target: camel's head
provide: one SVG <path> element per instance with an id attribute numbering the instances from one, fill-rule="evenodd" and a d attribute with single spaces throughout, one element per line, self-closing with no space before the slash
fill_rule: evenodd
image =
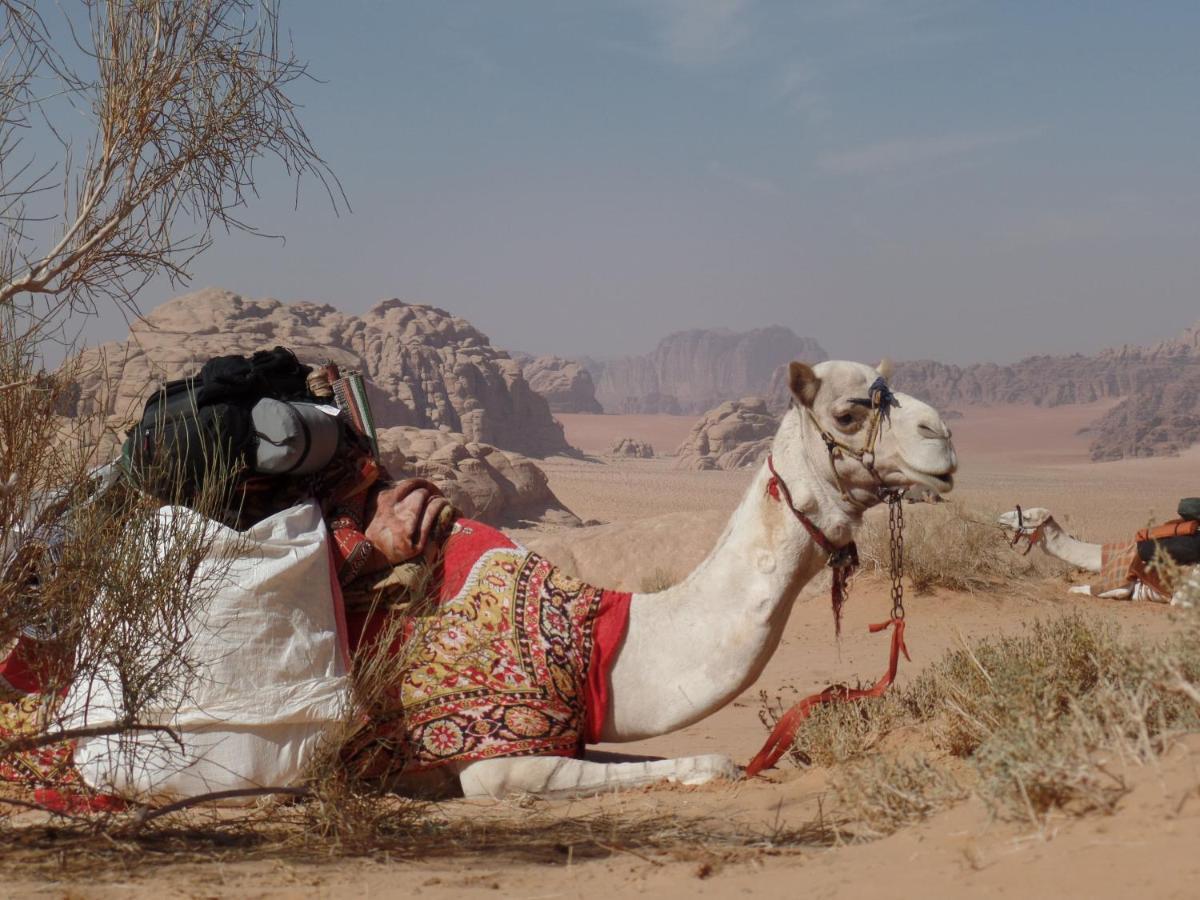
<path id="1" fill-rule="evenodd" d="M 1052 517 L 1050 511 L 1044 508 L 1022 508 L 1018 507 L 999 516 L 997 521 L 1001 527 L 1016 537 L 1034 538 Z"/>
<path id="2" fill-rule="evenodd" d="M 789 384 L 801 422 L 817 426 L 825 443 L 834 443 L 830 454 L 825 454 L 825 444 L 817 443 L 822 458 L 815 468 L 860 506 L 867 507 L 879 501 L 881 487 L 896 489 L 927 488 L 939 495 L 951 491 L 957 463 L 949 429 L 934 408 L 908 395 L 891 392 L 886 383 L 892 366 L 885 360 L 878 368 L 846 361 L 826 361 L 811 367 L 795 361 L 789 367 Z"/>

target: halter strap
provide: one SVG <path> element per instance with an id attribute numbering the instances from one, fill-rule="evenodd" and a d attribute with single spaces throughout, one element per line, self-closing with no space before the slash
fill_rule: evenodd
<path id="1" fill-rule="evenodd" d="M 827 565 L 832 569 L 831 588 L 831 599 L 835 622 L 835 633 L 840 636 L 841 610 L 846 600 L 850 579 L 860 564 L 857 545 L 852 541 L 839 549 L 812 520 L 795 506 L 788 486 L 773 466 L 773 454 L 768 453 L 767 466 L 771 476 L 767 485 L 767 492 L 772 498 L 785 504 L 820 548 L 827 556 Z"/>
<path id="2" fill-rule="evenodd" d="M 1035 545 L 1043 539 L 1044 524 L 1036 526 L 1032 532 L 1025 533 L 1024 516 L 1022 508 L 1018 503 L 1016 507 L 1017 517 L 1017 528 L 1012 539 L 1010 546 L 1015 549 L 1022 538 L 1027 539 L 1027 546 L 1021 555 L 1028 556 Z"/>
<path id="3" fill-rule="evenodd" d="M 835 450 L 839 450 L 855 459 L 866 468 L 876 482 L 881 496 L 888 490 L 875 467 L 875 449 L 884 419 L 890 422 L 890 412 L 892 408 L 897 408 L 901 405 L 881 375 L 872 384 L 868 391 L 869 401 L 852 401 L 862 405 L 870 404 L 871 414 L 866 440 L 863 447 L 859 449 L 842 442 L 824 429 L 810 407 L 804 409 L 826 446 L 834 479 L 843 499 L 852 504 L 858 505 L 844 485 L 837 469 Z"/>
<path id="4" fill-rule="evenodd" d="M 767 460 L 767 466 L 771 476 L 767 486 L 767 492 L 773 499 L 783 502 L 787 506 L 817 544 L 831 558 L 840 551 L 813 521 L 795 506 L 789 488 L 773 466 L 773 454 L 768 453 Z"/>

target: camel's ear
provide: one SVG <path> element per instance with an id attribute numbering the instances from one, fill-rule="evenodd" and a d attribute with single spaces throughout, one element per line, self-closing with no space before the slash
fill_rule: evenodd
<path id="1" fill-rule="evenodd" d="M 792 393 L 799 403 L 806 407 L 812 407 L 821 384 L 821 380 L 809 365 L 801 362 L 794 361 L 789 364 L 789 385 Z"/>
<path id="2" fill-rule="evenodd" d="M 890 358 L 885 357 L 880 362 L 876 368 L 885 381 L 891 379 L 894 371 L 894 366 L 892 361 Z"/>

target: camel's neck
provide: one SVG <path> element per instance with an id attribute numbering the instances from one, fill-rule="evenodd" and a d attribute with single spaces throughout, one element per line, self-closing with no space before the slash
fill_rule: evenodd
<path id="1" fill-rule="evenodd" d="M 654 594 L 634 594 L 627 635 L 611 671 L 611 703 L 603 734 L 604 740 L 627 741 L 665 733 L 693 723 L 722 707 L 755 681 L 778 645 L 794 601 L 802 586 L 825 566 L 826 557 L 784 503 L 767 495 L 769 474 L 763 464 L 712 553 L 683 583 Z M 839 506 L 830 488 L 807 466 L 797 475 L 784 474 L 794 502 L 839 547 L 851 540 L 855 518 Z M 788 439 L 777 437 L 775 455 L 777 462 L 785 451 L 793 459 L 803 455 L 803 447 L 787 447 Z M 801 443 L 803 434 L 793 434 L 792 443 Z"/>
<path id="2" fill-rule="evenodd" d="M 1042 527 L 1042 547 L 1049 554 L 1078 568 L 1099 573 L 1102 567 L 1102 545 L 1080 541 L 1067 534 L 1053 519 L 1049 519 Z"/>

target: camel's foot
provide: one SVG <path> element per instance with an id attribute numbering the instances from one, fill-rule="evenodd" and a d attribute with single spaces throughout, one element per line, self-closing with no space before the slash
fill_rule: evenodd
<path id="1" fill-rule="evenodd" d="M 676 759 L 623 762 L 601 762 L 561 757 L 530 757 L 484 760 L 465 765 L 459 771 L 459 778 L 464 796 L 498 798 L 515 794 L 531 794 L 549 796 L 582 796 L 642 786 L 659 782 L 699 785 L 721 778 L 734 779 L 741 777 L 741 769 L 727 757 L 718 753 Z"/>

